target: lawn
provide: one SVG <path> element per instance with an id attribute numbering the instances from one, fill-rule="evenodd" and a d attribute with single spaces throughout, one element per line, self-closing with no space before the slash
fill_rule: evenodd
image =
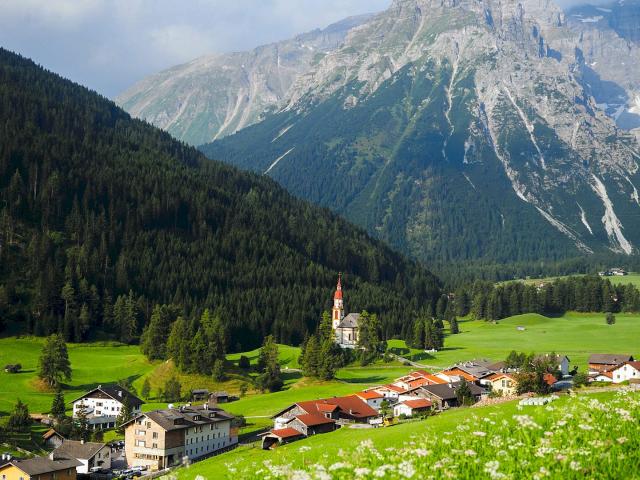
<path id="1" fill-rule="evenodd" d="M 592 353 L 619 353 L 640 354 L 640 316 L 631 314 L 616 314 L 616 325 L 609 326 L 605 324 L 604 314 L 569 313 L 561 317 L 551 318 L 536 314 L 527 314 L 507 318 L 495 323 L 472 320 L 463 320 L 459 322 L 461 333 L 456 335 L 448 335 L 445 340 L 445 348 L 438 353 L 430 354 L 415 350 L 409 352 L 410 358 L 423 364 L 438 367 L 444 367 L 461 361 L 484 358 L 492 360 L 503 360 L 511 350 L 542 353 L 554 351 L 566 355 L 570 358 L 572 365 L 578 365 L 584 372 L 588 356 Z M 409 351 L 403 341 L 395 340 L 389 342 L 389 346 L 397 353 L 405 353 Z M 519 326 L 524 327 L 524 331 L 518 331 Z"/>
<path id="2" fill-rule="evenodd" d="M 625 454 L 637 459 L 637 450 L 640 446 L 640 393 L 621 393 L 603 392 L 594 394 L 580 394 L 575 397 L 564 396 L 547 407 L 520 407 L 514 402 L 486 407 L 454 409 L 424 420 L 381 429 L 354 429 L 344 428 L 329 434 L 318 435 L 271 451 L 264 451 L 254 446 L 243 446 L 233 451 L 173 472 L 179 479 L 248 478 L 403 478 L 401 471 L 421 470 L 412 478 L 424 478 L 423 473 L 441 478 L 532 478 L 531 472 L 543 467 L 572 473 L 558 474 L 550 478 L 622 478 L 605 474 L 620 468 L 630 473 L 634 460 L 626 466 L 616 460 Z M 511 475 L 506 477 L 486 475 L 487 464 L 494 470 L 502 469 Z M 600 450 L 593 446 L 599 443 L 609 446 Z M 384 474 L 377 474 L 389 466 L 393 467 Z M 592 470 L 594 465 L 605 469 L 601 471 Z M 610 402 L 617 408 L 607 408 Z M 598 461 L 592 461 L 597 454 Z"/>
<path id="3" fill-rule="evenodd" d="M 68 349 L 73 371 L 72 378 L 65 390 L 65 399 L 69 402 L 86 391 L 100 384 L 113 383 L 120 379 L 127 379 L 134 381 L 151 371 L 153 367 L 140 352 L 138 346 L 124 346 L 116 344 L 94 344 L 69 344 Z M 10 412 L 18 398 L 27 403 L 32 413 L 48 412 L 54 394 L 42 387 L 37 377 L 37 367 L 43 339 L 29 337 L 17 338 L 0 338 L 0 366 L 11 363 L 22 363 L 23 371 L 17 374 L 10 374 L 0 371 L 0 412 L 5 413 Z"/>

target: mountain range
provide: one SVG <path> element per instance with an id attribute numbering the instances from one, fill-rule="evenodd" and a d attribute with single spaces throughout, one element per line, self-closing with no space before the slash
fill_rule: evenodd
<path id="1" fill-rule="evenodd" d="M 208 155 L 273 178 L 294 194 L 334 210 L 395 247 L 420 260 L 438 263 L 476 261 L 497 262 L 553 260 L 604 253 L 635 255 L 640 244 L 639 149 L 637 135 L 640 116 L 638 87 L 640 2 L 577 7 L 565 12 L 550 0 L 495 1 L 491 0 L 395 0 L 387 11 L 357 20 L 344 34 L 341 44 L 302 66 L 284 95 L 269 105 L 254 123 L 229 136 L 200 147 Z M 155 105 L 168 101 L 159 90 Z"/>

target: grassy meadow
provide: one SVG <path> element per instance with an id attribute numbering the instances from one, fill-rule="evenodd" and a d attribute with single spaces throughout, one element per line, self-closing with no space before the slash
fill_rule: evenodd
<path id="1" fill-rule="evenodd" d="M 421 421 L 409 422 L 392 427 L 370 430 L 344 428 L 330 434 L 319 435 L 269 451 L 264 451 L 255 446 L 242 446 L 231 452 L 173 472 L 179 480 L 226 478 L 317 479 L 384 478 L 505 478 L 636 478 L 635 462 L 624 461 L 640 449 L 640 392 L 625 391 L 564 396 L 549 405 L 520 407 L 514 402 L 484 407 L 454 409 Z"/>
<path id="2" fill-rule="evenodd" d="M 606 325 L 604 314 L 569 313 L 563 316 L 550 318 L 537 314 L 525 314 L 507 318 L 495 323 L 472 320 L 462 320 L 459 322 L 461 334 L 447 336 L 444 349 L 434 354 L 427 354 L 421 351 L 407 349 L 404 342 L 395 340 L 389 341 L 389 347 L 396 353 L 407 355 L 413 360 L 423 364 L 441 367 L 465 360 L 485 358 L 493 360 L 503 360 L 511 350 L 540 353 L 553 351 L 566 355 L 570 358 L 572 365 L 578 365 L 583 372 L 590 353 L 619 353 L 640 354 L 640 316 L 636 314 L 616 314 L 616 325 Z M 517 330 L 518 326 L 525 327 L 524 331 Z"/>

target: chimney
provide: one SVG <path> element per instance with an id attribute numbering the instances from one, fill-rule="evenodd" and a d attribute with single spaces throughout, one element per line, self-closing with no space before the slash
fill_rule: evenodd
<path id="1" fill-rule="evenodd" d="M 101 383 L 99 386 L 98 384 L 98 389 L 101 389 L 102 387 Z"/>
<path id="2" fill-rule="evenodd" d="M 209 409 L 209 405 L 208 403 L 204 403 L 204 409 L 207 410 Z"/>
<path id="3" fill-rule="evenodd" d="M 82 438 L 80 441 L 81 444 L 84 444 L 85 442 L 84 438 L 83 440 Z"/>
<path id="4" fill-rule="evenodd" d="M 123 394 L 122 390 L 119 390 L 118 392 L 118 396 L 121 397 L 122 397 L 122 392 Z"/>

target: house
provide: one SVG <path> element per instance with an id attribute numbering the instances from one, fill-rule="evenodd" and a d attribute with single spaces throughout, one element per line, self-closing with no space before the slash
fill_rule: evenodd
<path id="1" fill-rule="evenodd" d="M 517 393 L 517 381 L 513 375 L 508 373 L 497 373 L 488 378 L 491 390 L 503 396 L 515 396 Z"/>
<path id="2" fill-rule="evenodd" d="M 304 438 L 304 434 L 292 428 L 283 428 L 285 429 L 272 430 L 267 434 L 263 437 L 262 444 L 262 448 L 266 450 L 275 448 L 277 446 L 281 445 Z"/>
<path id="3" fill-rule="evenodd" d="M 81 464 L 76 467 L 77 474 L 86 474 L 90 473 L 92 468 L 97 467 L 106 470 L 111 469 L 111 448 L 107 445 L 103 443 L 86 442 L 82 441 L 65 440 L 60 446 L 50 453 L 49 458 L 52 460 L 63 458 L 76 460 Z"/>
<path id="4" fill-rule="evenodd" d="M 210 394 L 208 390 L 206 389 L 195 389 L 190 391 L 190 400 L 195 403 L 198 402 L 203 402 L 208 400 Z"/>
<path id="5" fill-rule="evenodd" d="M 365 402 L 371 407 L 378 411 L 379 411 L 382 403 L 385 399 L 384 395 L 374 390 L 365 391 L 361 392 L 355 394 L 358 398 Z"/>
<path id="6" fill-rule="evenodd" d="M 125 424 L 125 451 L 127 460 L 130 466 L 147 466 L 153 470 L 163 469 L 181 463 L 185 458 L 191 460 L 208 456 L 237 444 L 237 429 L 233 425 L 234 416 L 210 404 L 195 406 L 188 405 L 178 408 L 169 408 L 140 414 Z"/>
<path id="7" fill-rule="evenodd" d="M 52 460 L 47 457 L 36 457 L 29 459 L 13 459 L 6 463 L 0 466 L 0 478 L 3 480 L 75 480 L 77 476 L 76 468 L 80 462 L 74 459 L 66 459 Z"/>
<path id="8" fill-rule="evenodd" d="M 544 362 L 551 361 L 556 369 L 561 372 L 562 376 L 567 376 L 569 373 L 570 360 L 567 356 L 563 355 L 557 355 L 553 356 L 553 358 L 551 354 L 544 354 L 538 355 L 535 358 L 536 361 L 542 361 Z"/>
<path id="9" fill-rule="evenodd" d="M 227 403 L 232 400 L 231 399 L 230 395 L 225 391 L 218 391 L 214 392 L 211 392 L 208 396 L 208 398 L 210 403 Z"/>
<path id="10" fill-rule="evenodd" d="M 359 334 L 359 320 L 360 314 L 356 313 L 351 313 L 345 316 L 341 277 L 340 273 L 338 280 L 333 302 L 332 313 L 332 327 L 334 334 L 336 343 L 343 348 L 355 348 L 358 346 Z"/>
<path id="11" fill-rule="evenodd" d="M 305 436 L 309 436 L 317 434 L 326 433 L 336 430 L 336 420 L 317 414 L 313 413 L 311 414 L 304 414 L 296 416 L 287 423 L 287 428 L 292 428 L 299 432 Z"/>
<path id="12" fill-rule="evenodd" d="M 398 400 L 399 396 L 407 391 L 407 389 L 394 384 L 390 384 L 374 388 L 375 391 L 382 394 L 384 398 L 394 403 Z"/>
<path id="13" fill-rule="evenodd" d="M 78 411 L 84 409 L 90 428 L 96 429 L 115 428 L 116 419 L 127 401 L 131 408 L 133 416 L 141 412 L 141 406 L 144 402 L 137 397 L 121 387 L 117 385 L 109 385 L 105 386 L 99 385 L 98 387 L 86 393 L 80 397 L 72 401 L 73 405 L 73 418 L 78 418 Z"/>
<path id="14" fill-rule="evenodd" d="M 628 275 L 628 273 L 625 269 L 616 267 L 598 273 L 599 276 L 624 276 Z"/>
<path id="15" fill-rule="evenodd" d="M 613 375 L 612 371 L 604 371 L 602 372 L 598 372 L 591 374 L 590 373 L 589 380 L 591 382 L 613 382 Z"/>
<path id="16" fill-rule="evenodd" d="M 393 385 L 403 388 L 406 391 L 423 385 L 440 384 L 446 383 L 448 382 L 437 376 L 423 370 L 418 370 L 396 380 Z"/>
<path id="17" fill-rule="evenodd" d="M 445 384 L 424 386 L 417 389 L 413 394 L 418 397 L 430 399 L 435 407 L 440 410 L 458 406 L 458 400 L 456 394 L 456 392 L 462 383 L 462 381 Z M 472 395 L 474 397 L 474 401 L 478 401 L 486 391 L 473 383 L 467 382 Z"/>
<path id="18" fill-rule="evenodd" d="M 65 440 L 63 436 L 54 429 L 51 428 L 45 432 L 42 436 L 43 441 L 46 447 L 51 448 L 56 448 L 60 446 L 63 442 Z"/>
<path id="19" fill-rule="evenodd" d="M 274 415 L 274 429 L 281 429 L 287 427 L 297 428 L 299 425 L 295 423 L 289 424 L 297 417 L 309 415 L 333 420 L 338 423 L 368 423 L 373 419 L 379 416 L 378 411 L 373 408 L 367 403 L 355 395 L 329 398 L 295 403 L 289 407 Z M 310 418 L 304 416 L 304 422 L 310 421 Z"/>
<path id="20" fill-rule="evenodd" d="M 633 382 L 640 382 L 640 361 L 630 361 L 623 364 L 612 370 L 612 379 L 613 383 L 621 383 L 626 381 Z"/>
<path id="21" fill-rule="evenodd" d="M 393 412 L 395 417 L 403 415 L 407 417 L 411 417 L 417 413 L 432 409 L 433 404 L 430 400 L 423 398 L 417 398 L 412 400 L 406 400 L 400 403 L 396 404 L 393 408 Z"/>
<path id="22" fill-rule="evenodd" d="M 611 370 L 626 362 L 634 361 L 633 355 L 623 354 L 591 354 L 588 360 L 589 373 L 595 374 L 597 373 Z"/>
<path id="23" fill-rule="evenodd" d="M 463 380 L 473 383 L 477 383 L 479 380 L 476 376 L 472 375 L 457 367 L 454 367 L 443 371 L 436 374 L 436 376 L 445 381 L 445 383 L 450 383 L 459 382 Z"/>
<path id="24" fill-rule="evenodd" d="M 477 379 L 476 382 L 482 385 L 488 384 L 488 378 L 494 374 L 494 371 L 488 368 L 485 363 L 481 364 L 474 361 L 455 364 L 455 369 L 462 371 L 468 375 Z"/>

